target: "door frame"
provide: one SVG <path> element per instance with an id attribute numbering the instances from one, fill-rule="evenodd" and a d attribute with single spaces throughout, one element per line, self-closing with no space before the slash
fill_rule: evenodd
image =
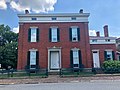
<path id="1" fill-rule="evenodd" d="M 52 52 L 56 51 L 59 52 L 59 56 L 60 64 L 60 69 L 61 67 L 61 49 L 59 48 L 51 48 L 49 49 L 48 50 L 48 72 L 59 72 L 60 70 L 61 69 L 55 70 L 51 70 L 50 67 L 51 62 L 50 64 L 51 57 L 50 53 L 51 54 L 50 52 L 54 51 Z"/>
<path id="2" fill-rule="evenodd" d="M 94 63 L 93 52 L 97 52 L 99 57 L 99 67 L 97 68 L 101 68 L 100 67 L 100 57 L 99 50 L 92 50 L 92 54 L 93 62 L 93 68 L 96 68 L 98 67 L 94 67 Z"/>

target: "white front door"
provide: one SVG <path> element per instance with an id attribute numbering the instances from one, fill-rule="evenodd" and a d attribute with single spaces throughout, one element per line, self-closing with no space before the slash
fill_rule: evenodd
<path id="1" fill-rule="evenodd" d="M 56 69 L 55 70 L 60 68 L 60 56 L 58 51 L 51 51 L 50 54 L 50 68 L 51 70 L 54 69 L 52 70 Z"/>
<path id="2" fill-rule="evenodd" d="M 93 51 L 93 64 L 94 68 L 100 68 L 100 64 L 99 57 L 99 51 Z"/>

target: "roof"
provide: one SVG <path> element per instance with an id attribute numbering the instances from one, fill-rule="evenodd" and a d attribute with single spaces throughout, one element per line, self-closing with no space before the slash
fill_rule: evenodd
<path id="1" fill-rule="evenodd" d="M 33 17 L 34 16 L 39 17 L 43 16 L 41 17 L 45 16 L 43 17 L 50 17 L 48 16 L 52 17 L 56 17 L 54 16 L 59 17 L 66 17 L 70 16 L 71 18 L 71 16 L 80 17 L 89 17 L 90 13 L 41 13 L 39 14 L 18 14 L 18 17 Z"/>
<path id="2" fill-rule="evenodd" d="M 93 36 L 89 36 L 91 40 L 92 39 L 96 39 L 103 40 L 108 39 L 115 40 L 117 38 L 115 37 L 101 37 Z"/>

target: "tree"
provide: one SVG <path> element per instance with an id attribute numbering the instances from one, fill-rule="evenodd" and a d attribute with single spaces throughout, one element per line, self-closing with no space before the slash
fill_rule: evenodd
<path id="1" fill-rule="evenodd" d="M 8 26 L 0 25 L 0 63 L 2 66 L 2 68 L 8 69 L 8 66 L 11 66 L 12 68 L 16 68 L 17 64 L 17 51 L 18 41 L 17 43 L 18 34 L 15 33 L 11 31 L 10 27 Z"/>

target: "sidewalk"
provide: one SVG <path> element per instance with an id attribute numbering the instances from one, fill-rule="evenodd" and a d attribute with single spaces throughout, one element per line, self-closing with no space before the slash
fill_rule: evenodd
<path id="1" fill-rule="evenodd" d="M 31 84 L 46 83 L 66 83 L 77 82 L 75 83 L 80 82 L 89 82 L 104 81 L 111 81 L 109 80 L 116 81 L 120 81 L 120 76 L 107 75 L 103 75 L 99 76 L 101 75 L 97 75 L 90 77 L 67 77 L 61 78 L 57 75 L 49 75 L 49 77 L 47 78 L 37 78 L 39 77 L 31 78 L 20 78 L 22 79 L 18 78 L 14 78 L 4 79 L 0 79 L 0 85 L 16 84 Z"/>

